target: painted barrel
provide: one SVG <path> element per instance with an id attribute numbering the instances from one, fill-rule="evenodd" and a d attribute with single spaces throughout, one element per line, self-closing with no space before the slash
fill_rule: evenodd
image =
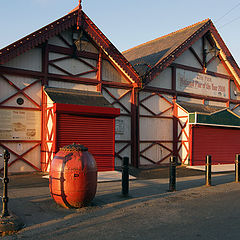
<path id="1" fill-rule="evenodd" d="M 49 186 L 51 195 L 55 202 L 60 205 L 66 208 L 79 208 L 85 206 L 90 203 L 93 199 L 96 193 L 97 185 L 97 169 L 95 160 L 90 152 L 88 152 L 88 148 L 78 144 L 71 144 L 73 145 L 68 145 L 60 149 L 60 151 L 56 153 L 51 163 L 49 175 Z"/>

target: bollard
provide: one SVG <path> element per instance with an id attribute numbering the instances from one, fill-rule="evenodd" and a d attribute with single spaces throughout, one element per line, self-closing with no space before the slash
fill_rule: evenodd
<path id="1" fill-rule="evenodd" d="M 122 195 L 124 196 L 128 196 L 129 190 L 129 158 L 127 157 L 123 157 L 122 173 Z"/>
<path id="2" fill-rule="evenodd" d="M 175 156 L 171 156 L 170 159 L 169 175 L 169 192 L 177 191 L 176 190 L 176 158 Z"/>
<path id="3" fill-rule="evenodd" d="M 240 180 L 240 154 L 236 154 L 235 157 L 235 182 L 239 182 Z"/>
<path id="4" fill-rule="evenodd" d="M 1 216 L 2 218 L 8 216 L 9 216 L 8 207 L 8 185 L 9 181 L 8 174 L 8 162 L 10 158 L 10 152 L 9 154 L 8 150 L 4 150 L 4 175 L 2 180 L 3 182 L 3 188 L 2 205 L 2 212 Z"/>
<path id="5" fill-rule="evenodd" d="M 207 155 L 206 158 L 205 173 L 205 185 L 207 186 L 211 186 L 211 155 Z"/>

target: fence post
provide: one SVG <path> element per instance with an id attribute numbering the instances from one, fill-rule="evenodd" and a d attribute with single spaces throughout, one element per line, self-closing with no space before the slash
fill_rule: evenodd
<path id="1" fill-rule="evenodd" d="M 171 156 L 170 159 L 169 175 L 169 192 L 177 191 L 176 190 L 176 158 L 175 156 Z"/>
<path id="2" fill-rule="evenodd" d="M 3 182 L 3 188 L 2 205 L 2 212 L 1 217 L 4 217 L 9 216 L 8 207 L 8 185 L 9 181 L 8 174 L 8 162 L 10 158 L 10 152 L 9 154 L 8 150 L 4 150 L 4 175 L 2 180 Z"/>
<path id="3" fill-rule="evenodd" d="M 205 185 L 207 186 L 211 186 L 211 155 L 207 155 L 206 158 L 205 173 Z"/>
<path id="4" fill-rule="evenodd" d="M 235 157 L 235 182 L 239 182 L 240 180 L 240 154 L 236 154 Z"/>
<path id="5" fill-rule="evenodd" d="M 124 196 L 128 196 L 129 190 L 129 158 L 127 157 L 123 157 L 122 173 L 122 195 Z"/>

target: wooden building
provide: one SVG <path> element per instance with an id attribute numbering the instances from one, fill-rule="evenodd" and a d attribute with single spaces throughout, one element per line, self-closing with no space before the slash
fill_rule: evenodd
<path id="1" fill-rule="evenodd" d="M 140 78 L 132 66 L 88 17 L 82 10 L 81 5 L 65 16 L 0 50 L 0 152 L 4 148 L 9 150 L 11 154 L 9 172 L 48 171 L 51 160 L 61 146 L 75 142 L 87 146 L 96 159 L 99 171 L 114 170 L 115 150 L 119 160 L 122 154 L 132 156 L 131 148 L 135 146 L 136 89 L 140 86 Z M 115 126 L 115 119 L 118 115 Z"/>
<path id="2" fill-rule="evenodd" d="M 240 72 L 239 68 L 210 19 L 198 23 L 128 50 L 123 53 L 142 78 L 143 85 L 138 94 L 137 134 L 138 138 L 138 161 L 136 166 L 159 164 L 167 164 L 171 155 L 177 156 L 179 162 L 183 164 L 196 165 L 204 164 L 205 154 L 212 154 L 213 164 L 234 163 L 235 154 L 240 152 L 239 128 L 240 124 L 239 118 L 240 112 Z"/>
<path id="3" fill-rule="evenodd" d="M 129 156 L 134 167 L 157 164 L 167 164 L 171 155 L 176 155 L 182 164 L 201 164 L 205 154 L 211 154 L 216 164 L 233 162 L 235 153 L 239 153 L 240 145 L 239 136 L 240 94 L 239 86 L 240 80 L 240 70 L 213 24 L 209 19 L 128 50 L 121 54 L 83 11 L 80 6 L 65 16 L 36 31 L 0 50 L 0 152 L 4 148 L 9 150 L 11 155 L 9 172 L 47 171 L 54 155 L 60 147 L 74 142 L 86 145 L 96 158 L 99 171 L 113 170 L 115 165 L 120 165 L 124 156 Z"/>

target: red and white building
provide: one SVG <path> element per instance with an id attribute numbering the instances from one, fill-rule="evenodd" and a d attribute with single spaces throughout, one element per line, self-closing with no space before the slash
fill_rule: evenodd
<path id="1" fill-rule="evenodd" d="M 240 133 L 240 91 L 239 87 L 240 79 L 240 70 L 211 20 L 208 19 L 167 35 L 135 47 L 124 52 L 124 55 L 139 73 L 143 80 L 143 87 L 138 93 L 138 149 L 138 166 L 157 164 L 167 164 L 171 155 L 177 156 L 180 163 L 188 165 L 198 165 L 203 164 L 206 155 L 212 155 L 213 164 L 234 163 L 235 154 L 240 152 L 240 141 L 237 137 Z"/>
<path id="2" fill-rule="evenodd" d="M 77 8 L 67 15 L 0 50 L 0 152 L 4 148 L 9 150 L 11 155 L 9 172 L 47 171 L 54 155 L 60 147 L 75 142 L 87 146 L 96 159 L 99 171 L 113 170 L 115 165 L 120 165 L 123 157 L 128 155 L 133 166 L 137 167 L 168 163 L 170 155 L 176 155 L 182 164 L 200 164 L 205 153 L 211 154 L 216 164 L 233 162 L 235 153 L 240 152 L 240 142 L 237 138 L 239 128 L 240 98 L 240 71 L 232 56 L 218 33 L 211 20 L 206 20 L 126 51 L 122 55 L 81 9 Z"/>
<path id="3" fill-rule="evenodd" d="M 88 17 L 81 9 L 77 8 L 67 15 L 0 50 L 0 152 L 4 148 L 9 150 L 11 154 L 9 172 L 48 171 L 51 160 L 60 147 L 67 144 L 78 143 L 85 145 L 95 157 L 99 171 L 113 170 L 115 163 L 115 153 L 120 163 L 121 156 L 132 156 L 131 148 L 135 146 L 135 112 L 136 90 L 140 85 L 140 78 L 132 66 Z"/>

